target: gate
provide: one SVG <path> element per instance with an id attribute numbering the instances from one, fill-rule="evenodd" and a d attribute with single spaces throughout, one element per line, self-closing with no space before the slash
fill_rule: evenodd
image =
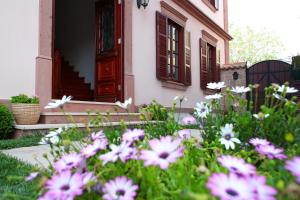
<path id="1" fill-rule="evenodd" d="M 264 101 L 264 88 L 271 85 L 272 83 L 276 83 L 280 85 L 284 84 L 286 82 L 292 82 L 292 78 L 291 73 L 292 66 L 289 64 L 285 62 L 277 60 L 266 60 L 268 61 L 263 61 L 253 65 L 246 70 L 246 75 L 247 85 L 252 84 L 252 85 L 257 84 L 259 84 L 258 93 L 258 106 L 262 105 Z M 249 96 L 248 94 L 248 98 L 249 100 Z"/>

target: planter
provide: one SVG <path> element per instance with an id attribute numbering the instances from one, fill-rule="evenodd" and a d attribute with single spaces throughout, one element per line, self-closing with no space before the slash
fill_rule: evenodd
<path id="1" fill-rule="evenodd" d="M 13 114 L 15 118 L 17 124 L 22 125 L 28 125 L 37 124 L 37 123 L 39 120 L 41 111 L 40 109 L 40 105 L 38 104 L 18 104 L 14 103 L 11 105 Z"/>

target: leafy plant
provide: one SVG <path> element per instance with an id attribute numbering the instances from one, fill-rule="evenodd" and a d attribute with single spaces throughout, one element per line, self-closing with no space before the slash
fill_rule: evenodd
<path id="1" fill-rule="evenodd" d="M 13 131 L 14 125 L 14 119 L 12 114 L 9 109 L 5 106 L 4 105 L 0 105 L 0 139 L 4 139 L 10 137 Z"/>
<path id="2" fill-rule="evenodd" d="M 19 94 L 21 95 L 11 97 L 11 103 L 20 104 L 39 104 L 39 98 L 34 96 L 32 97 L 30 97 L 24 94 Z"/>
<path id="3" fill-rule="evenodd" d="M 153 100 L 150 105 L 149 105 L 145 108 L 144 109 L 152 113 L 153 119 L 153 120 L 160 121 L 166 121 L 168 117 L 168 113 L 167 109 L 157 102 L 158 101 Z"/>

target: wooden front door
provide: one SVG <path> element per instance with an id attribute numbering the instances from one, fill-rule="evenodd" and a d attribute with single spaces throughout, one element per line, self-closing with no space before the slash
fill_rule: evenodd
<path id="1" fill-rule="evenodd" d="M 122 5 L 120 0 L 99 0 L 96 4 L 96 62 L 95 93 L 96 101 L 106 102 L 110 102 L 123 101 L 123 43 L 122 39 L 123 27 L 123 12 Z"/>

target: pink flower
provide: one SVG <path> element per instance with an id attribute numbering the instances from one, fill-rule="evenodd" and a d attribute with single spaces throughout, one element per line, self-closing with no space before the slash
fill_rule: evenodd
<path id="1" fill-rule="evenodd" d="M 56 162 L 55 162 L 53 166 L 56 171 L 59 172 L 67 171 L 72 169 L 75 168 L 79 167 L 83 161 L 83 159 L 81 155 L 74 153 L 70 153 L 72 154 L 65 155 L 59 160 Z"/>
<path id="2" fill-rule="evenodd" d="M 222 200 L 254 200 L 255 198 L 254 193 L 255 189 L 252 185 L 248 183 L 247 179 L 238 177 L 237 175 L 233 174 L 225 175 L 227 174 L 219 173 L 215 173 L 211 177 L 210 176 L 208 181 L 207 186 L 210 190 L 213 196 L 218 197 Z"/>
<path id="3" fill-rule="evenodd" d="M 53 176 L 50 180 L 47 181 L 45 187 L 48 191 L 47 192 L 42 199 L 46 199 L 50 196 L 52 196 L 52 199 L 63 200 L 71 200 L 80 195 L 83 193 L 83 187 L 84 187 L 82 175 L 77 173 L 73 175 L 70 171 L 65 171 L 61 173 Z"/>
<path id="4" fill-rule="evenodd" d="M 251 144 L 256 147 L 259 146 L 271 145 L 270 144 L 270 142 L 268 140 L 264 139 L 257 138 L 253 138 L 248 142 Z"/>
<path id="5" fill-rule="evenodd" d="M 103 199 L 106 200 L 134 200 L 137 193 L 135 192 L 138 190 L 138 186 L 137 185 L 133 185 L 133 182 L 125 177 L 117 177 L 117 178 L 106 183 L 105 184 L 103 188 L 103 194 L 104 192 Z"/>
<path id="6" fill-rule="evenodd" d="M 106 136 L 102 130 L 101 131 L 92 133 L 91 136 L 91 138 L 93 141 L 98 140 L 107 140 Z"/>
<path id="7" fill-rule="evenodd" d="M 294 157 L 293 159 L 286 162 L 285 168 L 291 172 L 297 179 L 297 182 L 300 183 L 300 157 Z"/>
<path id="8" fill-rule="evenodd" d="M 139 140 L 143 140 L 145 136 L 145 134 L 144 130 L 139 129 L 135 129 L 131 130 L 129 129 L 123 134 L 122 139 L 125 143 L 126 142 L 132 143 Z"/>
<path id="9" fill-rule="evenodd" d="M 261 146 L 257 146 L 256 149 L 259 154 L 266 156 L 270 159 L 278 159 L 280 160 L 285 159 L 288 157 L 282 152 L 285 150 L 278 148 L 277 148 L 273 145 L 259 145 Z"/>
<path id="10" fill-rule="evenodd" d="M 255 200 L 276 200 L 276 198 L 274 197 L 277 193 L 277 192 L 273 187 L 266 185 L 266 177 L 262 176 L 255 176 L 251 177 L 248 177 L 247 181 L 253 188 L 254 186 L 254 192 Z"/>
<path id="11" fill-rule="evenodd" d="M 104 161 L 103 162 L 103 165 L 107 164 L 109 162 L 116 162 L 119 158 L 124 164 L 127 160 L 131 159 L 135 159 L 136 157 L 137 152 L 135 148 L 131 147 L 130 148 L 130 143 L 123 142 L 118 146 L 114 144 L 111 144 L 110 147 L 111 151 L 105 154 L 99 156 L 100 160 Z"/>
<path id="12" fill-rule="evenodd" d="M 35 179 L 39 174 L 39 172 L 33 172 L 29 174 L 25 179 L 27 181 L 31 181 Z"/>
<path id="13" fill-rule="evenodd" d="M 182 139 L 190 139 L 191 137 L 191 131 L 187 129 L 183 130 L 178 131 L 178 136 Z"/>
<path id="14" fill-rule="evenodd" d="M 192 125 L 197 124 L 197 123 L 196 119 L 192 116 L 187 116 L 182 119 L 182 123 L 185 125 Z"/>
<path id="15" fill-rule="evenodd" d="M 150 140 L 149 143 L 151 150 L 142 150 L 141 153 L 140 159 L 144 161 L 144 165 L 147 166 L 153 165 L 156 166 L 160 166 L 161 169 L 167 169 L 170 164 L 176 162 L 177 159 L 183 156 L 183 147 L 179 145 L 181 145 L 181 139 L 179 138 L 173 140 L 171 136 L 168 136 L 160 138 L 160 140 L 156 139 Z"/>
<path id="16" fill-rule="evenodd" d="M 106 148 L 108 144 L 108 142 L 109 141 L 105 140 L 98 139 L 94 141 L 94 143 L 87 146 L 81 150 L 81 154 L 86 158 L 89 158 L 93 156 L 101 150 L 107 149 Z"/>
<path id="17" fill-rule="evenodd" d="M 245 162 L 244 159 L 236 158 L 238 157 L 228 156 L 222 156 L 218 158 L 218 160 L 221 164 L 223 167 L 227 168 L 230 172 L 234 173 L 239 176 L 252 176 L 256 174 L 256 168 L 252 165 Z"/>

